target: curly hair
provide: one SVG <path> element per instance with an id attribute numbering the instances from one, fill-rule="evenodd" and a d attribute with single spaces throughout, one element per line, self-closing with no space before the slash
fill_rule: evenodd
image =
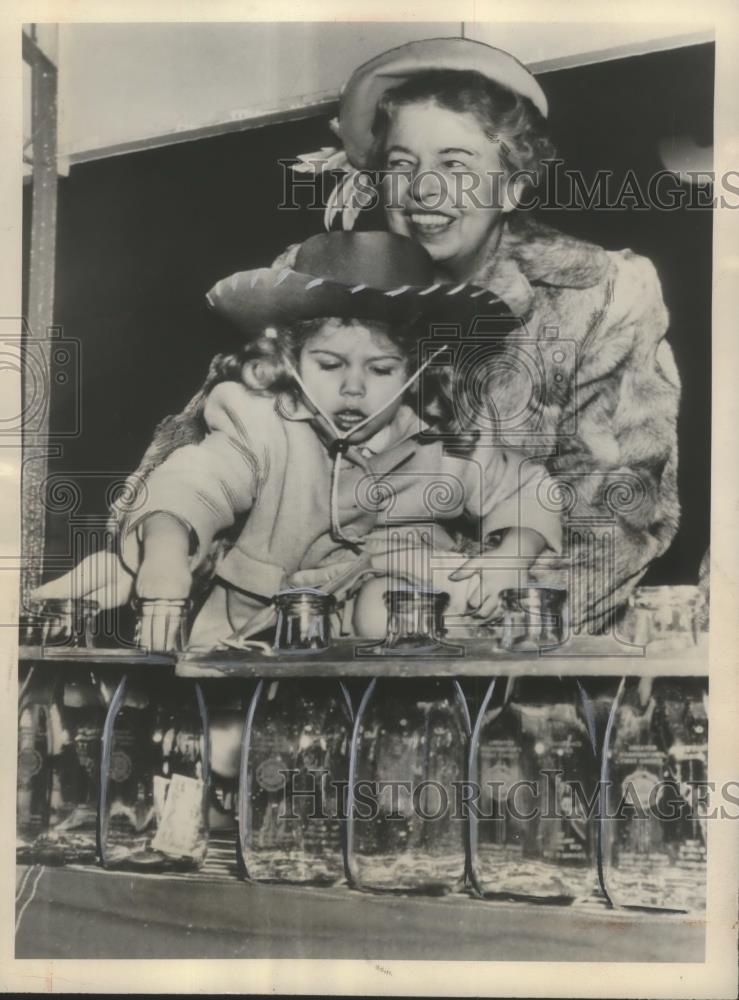
<path id="1" fill-rule="evenodd" d="M 555 157 L 555 149 L 547 133 L 545 119 L 529 99 L 488 79 L 476 71 L 431 70 L 411 77 L 396 87 L 386 91 L 378 103 L 372 130 L 375 140 L 372 156 L 373 169 L 382 169 L 386 135 L 394 112 L 399 107 L 431 100 L 446 110 L 474 115 L 490 141 L 499 143 L 499 153 L 504 169 L 510 172 L 526 171 L 537 177 L 541 176 L 544 161 Z"/>
<path id="2" fill-rule="evenodd" d="M 301 391 L 290 371 L 290 366 L 297 368 L 301 351 L 307 340 L 333 318 L 324 317 L 297 322 L 288 327 L 278 327 L 245 344 L 238 352 L 216 356 L 212 362 L 206 386 L 208 392 L 220 381 L 240 381 L 253 391 L 268 394 L 287 392 L 297 399 Z M 453 404 L 455 376 L 449 366 L 433 366 L 428 367 L 406 392 L 405 402 L 412 407 L 438 432 L 464 434 L 466 429 L 459 426 L 456 408 Z M 350 327 L 354 322 L 371 323 L 373 329 L 383 333 L 404 355 L 409 376 L 421 363 L 419 346 L 425 332 L 419 320 L 401 324 L 392 324 L 377 320 L 368 321 L 338 320 Z"/>

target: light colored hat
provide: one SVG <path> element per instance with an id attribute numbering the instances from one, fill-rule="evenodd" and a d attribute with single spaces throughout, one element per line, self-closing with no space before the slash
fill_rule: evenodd
<path id="1" fill-rule="evenodd" d="M 343 89 L 340 102 L 339 125 L 341 139 L 349 161 L 358 169 L 367 168 L 373 143 L 372 127 L 378 103 L 386 91 L 396 87 L 415 75 L 433 70 L 476 71 L 488 79 L 529 99 L 545 118 L 548 112 L 547 99 L 538 82 L 525 66 L 509 53 L 483 43 L 456 37 L 414 41 L 384 52 L 356 69 Z"/>

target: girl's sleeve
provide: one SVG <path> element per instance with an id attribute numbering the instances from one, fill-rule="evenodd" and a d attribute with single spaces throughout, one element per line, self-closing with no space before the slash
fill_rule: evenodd
<path id="1" fill-rule="evenodd" d="M 665 336 L 669 320 L 656 271 L 650 260 L 627 251 L 611 255 L 616 267 L 607 288 L 603 317 L 581 347 L 572 403 L 574 419 L 572 435 L 561 442 L 560 451 L 548 464 L 557 481 L 565 535 L 564 556 L 571 586 L 579 595 L 572 620 L 587 619 L 594 628 L 625 600 L 652 561 L 667 549 L 677 529 L 679 518 L 677 487 L 677 420 L 681 384 L 672 352 Z"/>
<path id="2" fill-rule="evenodd" d="M 250 412 L 248 392 L 239 383 L 225 381 L 214 388 L 205 404 L 204 415 L 207 431 L 202 441 L 177 448 L 147 476 L 134 509 L 127 513 L 120 532 L 122 560 L 131 571 L 136 572 L 140 559 L 140 529 L 145 519 L 155 513 L 165 513 L 180 521 L 190 531 L 192 566 L 196 567 L 208 550 L 215 536 L 233 525 L 237 517 L 250 509 L 258 490 L 260 471 L 266 464 L 263 450 L 254 439 L 254 428 L 260 424 Z"/>

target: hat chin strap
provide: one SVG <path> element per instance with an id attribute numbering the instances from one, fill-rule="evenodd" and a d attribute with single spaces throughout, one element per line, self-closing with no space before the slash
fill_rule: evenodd
<path id="1" fill-rule="evenodd" d="M 342 541 L 354 547 L 364 544 L 364 540 L 348 538 L 342 531 L 339 516 L 338 493 L 342 456 L 350 445 L 349 438 L 378 416 L 406 392 L 438 355 L 448 349 L 448 345 L 444 344 L 432 353 L 429 357 L 381 407 L 347 431 L 341 431 L 330 417 L 312 397 L 304 381 L 295 367 L 289 359 L 285 359 L 285 367 L 300 387 L 303 393 L 326 423 L 334 436 L 331 448 L 334 453 L 334 460 L 332 468 L 330 502 L 331 533 L 334 541 Z"/>

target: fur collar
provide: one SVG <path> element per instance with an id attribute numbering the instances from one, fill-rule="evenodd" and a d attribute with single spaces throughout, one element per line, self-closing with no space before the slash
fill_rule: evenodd
<path id="1" fill-rule="evenodd" d="M 513 225 L 506 223 L 499 244 L 474 275 L 472 281 L 495 292 L 519 315 L 526 315 L 533 306 L 534 293 L 532 285 L 543 284 L 555 287 L 582 289 L 595 286 L 605 278 L 609 264 L 607 252 L 597 245 L 564 234 L 549 226 L 527 218 Z"/>

